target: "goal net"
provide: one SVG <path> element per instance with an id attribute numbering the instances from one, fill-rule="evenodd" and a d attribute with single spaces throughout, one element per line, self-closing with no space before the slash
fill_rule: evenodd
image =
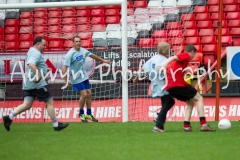
<path id="1" fill-rule="evenodd" d="M 32 46 L 33 39 L 38 36 L 43 36 L 47 42 L 47 46 L 43 54 L 47 65 L 52 70 L 52 78 L 49 74 L 48 81 L 50 90 L 54 98 L 54 102 L 57 118 L 61 121 L 66 121 L 79 122 L 78 114 L 79 112 L 79 100 L 80 94 L 71 88 L 61 88 L 65 85 L 60 73 L 64 58 L 69 49 L 73 47 L 72 37 L 77 36 L 81 37 L 81 46 L 102 58 L 107 59 L 112 61 L 111 65 L 107 65 L 89 58 L 86 59 L 85 67 L 89 75 L 91 85 L 92 97 L 92 111 L 94 115 L 100 122 L 120 121 L 152 121 L 156 114 L 161 108 L 161 103 L 160 98 L 152 98 L 150 82 L 146 73 L 141 73 L 142 80 L 135 84 L 132 83 L 133 78 L 141 66 L 149 59 L 157 53 L 156 47 L 158 43 L 164 41 L 171 44 L 171 50 L 168 56 L 178 53 L 182 51 L 186 41 L 185 30 L 192 22 L 194 5 L 175 6 L 167 5 L 160 8 L 156 5 L 151 8 L 151 4 L 146 1 L 128 1 L 127 10 L 127 35 L 122 34 L 123 15 L 120 3 L 112 5 L 103 5 L 107 2 L 96 2 L 85 2 L 92 5 L 82 5 L 78 6 L 74 5 L 66 7 L 52 7 L 53 2 L 48 2 L 46 7 L 41 8 L 37 7 L 37 3 L 33 3 L 35 7 L 23 8 L 16 9 L 18 5 L 14 3 L 15 9 L 0 9 L 0 49 L 1 53 L 0 68 L 0 98 L 1 102 L 0 107 L 0 116 L 8 114 L 16 107 L 22 103 L 22 75 L 25 71 L 25 59 L 27 50 Z M 44 103 L 41 103 L 35 100 L 33 107 L 29 110 L 17 116 L 15 121 L 24 122 L 41 122 L 49 120 Z M 175 120 L 174 109 L 169 112 L 168 120 Z M 127 62 L 122 59 L 124 51 L 122 49 L 127 49 Z M 121 43 L 125 35 L 127 37 L 127 44 Z M 128 71 L 121 72 L 123 67 L 127 67 Z M 128 112 L 123 112 L 125 107 Z M 123 106 L 124 102 L 128 106 Z M 127 99 L 123 100 L 124 95 Z M 60 2 L 55 4 L 66 3 Z"/>

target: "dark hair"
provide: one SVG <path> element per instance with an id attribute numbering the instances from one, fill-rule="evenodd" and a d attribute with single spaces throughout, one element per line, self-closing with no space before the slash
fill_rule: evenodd
<path id="1" fill-rule="evenodd" d="M 41 36 L 39 36 L 35 38 L 33 42 L 33 46 L 34 45 L 38 43 L 43 41 L 41 40 L 45 39 Z"/>
<path id="2" fill-rule="evenodd" d="M 188 52 L 192 52 L 192 51 L 196 52 L 197 50 L 194 45 L 190 44 L 189 44 L 185 47 L 184 51 Z"/>
<path id="3" fill-rule="evenodd" d="M 72 40 L 74 43 L 75 38 L 79 38 L 80 40 L 80 37 L 78 36 L 74 36 Z"/>

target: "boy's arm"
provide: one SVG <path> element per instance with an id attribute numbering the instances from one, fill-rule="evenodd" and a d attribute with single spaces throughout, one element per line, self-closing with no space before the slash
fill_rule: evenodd
<path id="1" fill-rule="evenodd" d="M 90 57 L 96 60 L 103 61 L 101 62 L 110 64 L 112 62 L 109 60 L 105 60 L 98 56 L 94 54 L 91 54 Z"/>
<path id="2" fill-rule="evenodd" d="M 141 67 L 138 72 L 136 74 L 135 78 L 133 79 L 133 83 L 137 83 L 140 75 L 140 73 L 144 71 Z"/>
<path id="3" fill-rule="evenodd" d="M 168 58 L 164 65 L 163 66 L 163 67 L 167 67 L 172 61 L 178 61 L 180 59 L 176 56 L 171 56 L 173 57 Z"/>

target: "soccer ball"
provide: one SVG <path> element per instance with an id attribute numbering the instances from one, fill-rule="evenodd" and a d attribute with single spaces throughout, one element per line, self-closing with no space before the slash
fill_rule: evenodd
<path id="1" fill-rule="evenodd" d="M 223 119 L 221 120 L 220 120 L 218 124 L 218 128 L 222 130 L 226 130 L 231 128 L 231 122 L 227 119 Z"/>

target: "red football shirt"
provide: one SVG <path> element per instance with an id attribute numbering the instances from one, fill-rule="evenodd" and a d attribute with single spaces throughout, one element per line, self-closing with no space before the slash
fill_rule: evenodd
<path id="1" fill-rule="evenodd" d="M 183 71 L 188 65 L 190 60 L 190 56 L 189 53 L 185 52 L 175 55 L 180 59 L 178 61 L 174 61 L 169 64 L 166 70 L 167 72 L 167 85 L 165 89 L 167 90 L 174 87 L 187 87 L 188 85 L 188 84 L 184 79 Z"/>

